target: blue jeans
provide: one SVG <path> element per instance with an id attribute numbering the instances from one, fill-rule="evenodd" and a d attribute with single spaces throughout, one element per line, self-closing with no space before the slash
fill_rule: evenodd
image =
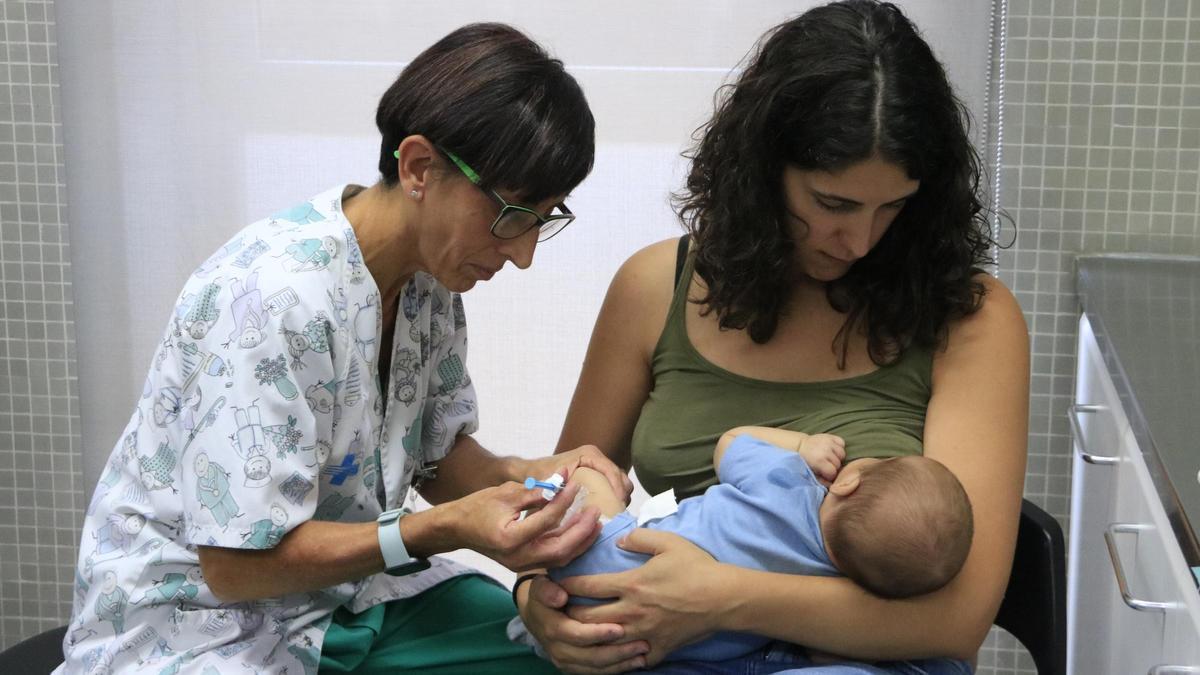
<path id="1" fill-rule="evenodd" d="M 781 642 L 772 642 L 765 647 L 750 654 L 720 662 L 705 662 L 689 661 L 665 663 L 645 672 L 663 675 L 773 675 L 784 674 L 811 675 L 972 675 L 972 669 L 966 662 L 948 659 L 882 662 L 871 665 L 851 662 L 822 665 L 813 664 L 804 648 Z"/>

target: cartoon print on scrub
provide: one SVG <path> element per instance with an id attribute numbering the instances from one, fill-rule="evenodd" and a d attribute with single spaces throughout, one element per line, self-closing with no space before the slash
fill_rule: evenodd
<path id="1" fill-rule="evenodd" d="M 267 298 L 264 303 L 264 307 L 274 316 L 278 316 L 287 310 L 299 304 L 299 296 L 294 289 L 290 287 L 286 287 Z"/>
<path id="2" fill-rule="evenodd" d="M 181 414 L 193 413 L 199 408 L 202 398 L 202 393 L 198 390 L 189 397 L 185 398 L 181 389 L 173 386 L 161 388 L 153 404 L 152 413 L 155 424 L 161 428 L 165 428 L 175 423 Z M 184 424 L 189 429 L 194 428 L 194 416 L 190 424 L 185 420 Z"/>
<path id="3" fill-rule="evenodd" d="M 265 338 L 265 330 L 270 316 L 263 306 L 262 293 L 257 287 L 258 273 L 256 269 L 243 282 L 235 278 L 231 281 L 233 297 L 230 307 L 234 320 L 234 326 L 226 341 L 221 345 L 228 348 L 235 340 L 239 348 L 248 349 L 258 346 Z"/>
<path id="4" fill-rule="evenodd" d="M 361 367 L 359 364 L 359 360 L 356 354 L 352 353 L 348 356 L 349 362 L 345 378 L 338 383 L 339 391 L 345 391 L 344 401 L 347 406 L 354 407 L 361 401 L 362 394 L 361 385 Z"/>
<path id="5" fill-rule="evenodd" d="M 270 250 L 268 245 L 260 239 L 256 239 L 256 241 L 248 246 L 239 253 L 232 264 L 236 267 L 248 270 L 255 260 L 263 254 Z"/>
<path id="6" fill-rule="evenodd" d="M 420 345 L 421 355 L 421 366 L 430 359 L 430 351 L 431 339 L 430 334 L 421 329 L 421 308 L 433 294 L 433 305 L 431 312 L 437 310 L 440 305 L 440 299 L 428 290 L 417 292 L 415 282 L 409 281 L 408 286 L 404 287 L 404 293 L 401 298 L 401 309 L 408 320 L 408 339 Z M 437 323 L 435 319 L 431 319 L 431 323 Z"/>
<path id="7" fill-rule="evenodd" d="M 174 494 L 179 492 L 174 486 L 174 479 L 173 472 L 177 459 L 176 453 L 167 442 L 160 443 L 152 457 L 138 455 L 139 476 L 145 489 L 150 492 L 169 488 Z"/>
<path id="8" fill-rule="evenodd" d="M 296 454 L 300 448 L 299 444 L 303 437 L 303 433 L 296 428 L 297 420 L 294 416 L 288 415 L 286 423 L 274 425 L 266 425 L 262 427 L 264 435 L 271 445 L 275 448 L 277 457 L 284 460 L 288 454 Z"/>
<path id="9" fill-rule="evenodd" d="M 193 599 L 198 595 L 200 586 L 204 583 L 201 569 L 198 565 L 190 568 L 184 573 L 172 572 L 166 573 L 162 579 L 158 580 L 140 596 L 131 602 L 135 605 L 147 604 L 154 606 L 184 598 Z"/>
<path id="10" fill-rule="evenodd" d="M 190 391 L 191 387 L 196 383 L 201 375 L 206 375 L 216 378 L 225 378 L 224 386 L 228 388 L 232 387 L 233 369 L 217 354 L 203 350 L 195 343 L 180 341 L 179 345 L 181 366 L 181 372 L 185 379 L 180 388 L 185 392 Z"/>
<path id="11" fill-rule="evenodd" d="M 360 247 L 354 234 L 352 228 L 345 228 L 344 233 L 344 237 L 347 243 L 347 263 L 349 270 L 350 283 L 356 285 L 364 283 L 367 272 Z"/>
<path id="12" fill-rule="evenodd" d="M 288 635 L 288 642 L 287 651 L 295 657 L 303 666 L 305 675 L 317 675 L 320 658 L 320 650 L 309 636 L 303 633 Z"/>
<path id="13" fill-rule="evenodd" d="M 465 311 L 461 294 L 453 294 L 452 307 L 452 312 L 455 331 L 462 331 L 466 326 Z"/>
<path id="14" fill-rule="evenodd" d="M 194 276 L 202 278 L 205 277 L 218 267 L 221 262 L 236 251 L 242 249 L 244 235 L 239 234 L 223 246 L 199 266 L 194 272 Z"/>
<path id="15" fill-rule="evenodd" d="M 418 416 L 405 434 L 402 439 L 402 445 L 409 457 L 420 460 L 421 455 L 421 443 L 423 427 L 423 418 Z"/>
<path id="16" fill-rule="evenodd" d="M 391 377 L 394 389 L 394 396 L 396 400 L 402 402 L 407 406 L 414 403 L 417 395 L 417 384 L 416 377 L 420 370 L 423 363 L 416 351 L 408 347 L 404 347 L 397 350 L 393 356 L 393 360 Z"/>
<path id="17" fill-rule="evenodd" d="M 379 293 L 372 293 L 367 296 L 364 306 L 355 303 L 356 309 L 354 320 L 354 339 L 360 355 L 367 364 L 373 364 L 375 360 L 375 345 L 380 328 L 379 299 Z"/>
<path id="18" fill-rule="evenodd" d="M 322 221 L 326 219 L 325 215 L 315 209 L 314 205 L 310 200 L 283 210 L 271 215 L 269 220 L 276 221 L 286 221 L 287 223 L 306 224 Z"/>
<path id="19" fill-rule="evenodd" d="M 328 414 L 333 412 L 336 406 L 336 395 L 340 384 L 336 381 L 326 382 L 319 380 L 305 390 L 305 398 L 311 410 L 316 413 Z"/>
<path id="20" fill-rule="evenodd" d="M 162 367 L 163 363 L 169 354 L 169 350 L 173 349 L 174 345 L 170 335 L 165 335 L 154 357 L 154 370 L 160 372 Z M 152 390 L 149 374 L 144 388 L 143 397 L 148 397 L 152 392 L 147 390 Z M 178 336 L 177 322 L 174 332 Z"/>
<path id="21" fill-rule="evenodd" d="M 304 366 L 301 357 L 310 350 L 316 353 L 329 353 L 333 331 L 327 316 L 322 312 L 318 312 L 315 316 L 307 322 L 301 332 L 293 331 L 284 326 L 279 330 L 287 337 L 289 353 L 292 357 L 291 366 L 293 370 L 301 370 Z"/>
<path id="22" fill-rule="evenodd" d="M 204 338 L 220 316 L 220 310 L 216 302 L 222 286 L 215 281 L 204 286 L 198 294 L 194 303 L 185 315 L 183 321 L 184 328 L 193 339 L 199 340 Z"/>
<path id="23" fill-rule="evenodd" d="M 443 331 L 442 322 L 440 319 L 444 309 L 444 303 L 440 294 L 432 297 L 430 316 L 430 323 L 428 341 L 433 344 L 440 344 L 443 338 Z M 429 346 L 422 342 L 422 349 L 423 358 L 428 359 L 429 351 Z"/>
<path id="24" fill-rule="evenodd" d="M 203 430 L 216 423 L 217 419 L 217 415 L 224 406 L 226 402 L 226 398 L 220 395 L 206 411 L 204 415 L 190 428 L 180 455 L 185 454 L 194 440 Z"/>
<path id="25" fill-rule="evenodd" d="M 93 494 L 87 510 L 88 515 L 94 514 L 96 506 L 103 498 L 120 480 L 122 476 L 122 469 L 120 464 L 116 461 L 118 457 L 112 457 L 106 465 L 105 473 L 98 484 Z M 136 440 L 136 430 L 125 437 L 125 443 L 131 436 Z"/>
<path id="26" fill-rule="evenodd" d="M 140 513 L 124 514 L 114 513 L 109 515 L 106 524 L 91 534 L 96 541 L 93 551 L 87 558 L 88 568 L 96 562 L 110 560 L 128 555 L 132 549 L 133 544 L 144 527 L 146 522 L 146 517 Z"/>
<path id="27" fill-rule="evenodd" d="M 339 328 L 346 326 L 349 320 L 347 302 L 347 297 L 343 288 L 339 285 L 334 292 L 327 290 L 326 293 L 330 301 L 330 305 L 335 319 Z"/>
<path id="28" fill-rule="evenodd" d="M 320 502 L 316 508 L 313 519 L 323 521 L 336 521 L 340 519 L 342 515 L 346 510 L 354 501 L 352 497 L 336 493 L 331 493 Z"/>
<path id="29" fill-rule="evenodd" d="M 266 549 L 274 548 L 286 532 L 284 526 L 288 520 L 286 508 L 274 502 L 269 508 L 269 518 L 258 520 L 251 524 L 251 531 L 242 533 L 244 540 L 241 548 Z"/>
<path id="30" fill-rule="evenodd" d="M 458 354 L 452 353 L 443 358 L 437 367 L 437 372 L 442 382 L 438 394 L 444 394 L 469 384 L 469 377 L 466 372 L 465 366 Z"/>
<path id="31" fill-rule="evenodd" d="M 336 240 L 331 236 L 326 236 L 319 239 L 313 238 L 305 239 L 289 244 L 285 249 L 284 253 L 274 257 L 279 258 L 287 256 L 291 258 L 290 272 L 301 272 L 322 270 L 326 268 L 338 254 Z"/>
<path id="32" fill-rule="evenodd" d="M 313 463 L 306 463 L 307 467 L 320 469 L 326 466 L 332 453 L 332 443 L 322 439 L 317 441 L 316 445 L 303 448 L 306 451 L 311 451 L 313 454 Z"/>
<path id="33" fill-rule="evenodd" d="M 296 399 L 299 393 L 296 387 L 289 378 L 286 359 L 282 353 L 275 358 L 263 358 L 255 368 L 255 377 L 260 385 L 265 386 L 269 384 L 274 385 L 279 394 L 286 400 L 290 401 Z"/>
<path id="34" fill-rule="evenodd" d="M 220 465 L 211 461 L 205 452 L 199 452 L 194 461 L 194 468 L 197 479 L 197 495 L 202 508 L 208 509 L 219 526 L 224 530 L 232 518 L 241 515 L 238 504 L 231 493 L 228 479 L 230 474 Z"/>
<path id="35" fill-rule="evenodd" d="M 121 635 L 124 631 L 124 613 L 128 600 L 127 594 L 117 583 L 117 577 L 114 571 L 110 570 L 105 572 L 101 585 L 100 593 L 97 598 L 94 607 L 94 611 L 99 620 L 110 622 L 114 630 L 114 635 Z"/>
<path id="36" fill-rule="evenodd" d="M 229 439 L 239 457 L 244 460 L 245 487 L 264 487 L 270 484 L 271 461 L 266 455 L 266 439 L 258 406 L 253 402 L 245 409 L 234 406 L 234 415 L 237 426 L 236 435 L 230 435 Z"/>
<path id="37" fill-rule="evenodd" d="M 307 479 L 298 472 L 294 472 L 287 480 L 280 484 L 279 490 L 282 495 L 294 504 L 299 506 L 303 503 L 306 496 L 314 487 L 313 482 Z"/>
<path id="38" fill-rule="evenodd" d="M 423 444 L 439 447 L 445 442 L 448 432 L 448 428 L 444 421 L 448 415 L 455 417 L 465 414 L 475 409 L 475 401 L 466 399 L 452 399 L 438 398 L 434 404 L 429 424 L 423 431 Z"/>
<path id="39" fill-rule="evenodd" d="M 373 454 L 364 456 L 364 443 L 361 437 L 360 432 L 356 430 L 348 449 L 348 454 L 355 457 L 363 457 L 361 469 L 363 483 L 370 490 L 374 490 L 377 476 L 377 468 L 376 459 Z"/>

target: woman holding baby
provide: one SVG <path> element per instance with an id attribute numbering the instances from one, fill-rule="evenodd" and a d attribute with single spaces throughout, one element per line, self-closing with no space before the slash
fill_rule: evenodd
<path id="1" fill-rule="evenodd" d="M 923 454 L 947 467 L 964 487 L 973 508 L 975 534 L 963 569 L 944 589 L 907 600 L 881 600 L 845 578 L 774 574 L 718 564 L 704 550 L 668 533 L 637 531 L 624 546 L 654 556 L 634 571 L 554 581 L 540 575 L 515 590 L 522 618 L 558 667 L 570 672 L 602 674 L 655 665 L 667 653 L 717 631 L 752 632 L 778 640 L 763 651 L 764 671 L 966 673 L 1001 603 L 1014 549 L 1025 468 L 1029 351 L 1024 317 L 1011 292 L 984 271 L 992 244 L 979 194 L 981 166 L 967 134 L 967 115 L 930 48 L 896 7 L 867 0 L 849 0 L 811 10 L 769 32 L 737 80 L 724 94 L 691 154 L 692 168 L 676 204 L 689 235 L 637 251 L 617 272 L 603 304 L 558 447 L 563 450 L 594 443 L 621 467 L 633 467 L 651 495 L 672 487 L 680 498 L 697 495 L 715 482 L 711 450 L 724 431 L 744 424 L 839 435 L 847 442 L 843 476 L 853 476 L 858 458 Z M 609 604 L 563 610 L 568 594 L 616 599 Z M 814 666 L 818 654 L 838 665 Z"/>

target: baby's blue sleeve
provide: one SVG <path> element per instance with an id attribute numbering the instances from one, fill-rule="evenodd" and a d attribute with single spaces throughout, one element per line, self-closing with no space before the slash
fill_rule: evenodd
<path id="1" fill-rule="evenodd" d="M 791 473 L 803 475 L 807 473 L 811 481 L 815 482 L 811 471 L 801 456 L 796 452 L 778 447 L 747 434 L 742 434 L 735 438 L 726 450 L 717 469 L 717 475 L 720 482 L 745 490 L 747 485 L 768 474 L 772 469 L 780 468 Z"/>

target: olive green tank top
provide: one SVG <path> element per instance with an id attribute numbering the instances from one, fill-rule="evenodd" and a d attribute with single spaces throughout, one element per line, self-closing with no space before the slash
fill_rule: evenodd
<path id="1" fill-rule="evenodd" d="M 712 364 L 697 352 L 686 334 L 687 291 L 693 274 L 694 256 L 688 255 L 675 289 L 665 327 L 652 356 L 652 388 L 635 428 L 631 446 L 633 464 L 639 481 L 651 495 L 673 488 L 680 499 L 700 494 L 717 481 L 712 463 L 714 446 L 723 433 L 736 426 L 751 425 L 781 428 L 810 433 L 831 433 L 845 438 L 847 461 L 864 457 L 884 457 L 922 454 L 923 425 L 931 391 L 932 352 L 926 349 L 911 348 L 896 362 L 866 374 L 832 381 L 784 383 L 742 377 Z"/>

